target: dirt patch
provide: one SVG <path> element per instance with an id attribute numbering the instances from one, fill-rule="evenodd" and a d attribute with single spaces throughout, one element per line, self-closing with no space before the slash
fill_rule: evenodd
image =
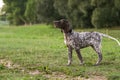
<path id="1" fill-rule="evenodd" d="M 74 77 L 68 76 L 62 73 L 57 72 L 53 72 L 50 76 L 49 74 L 47 75 L 43 75 L 46 77 L 50 80 L 107 80 L 105 77 L 101 76 L 94 76 L 90 78 L 86 79 L 87 78 L 81 77 L 80 76 Z"/>
<path id="2" fill-rule="evenodd" d="M 0 60 L 0 64 L 1 64 L 6 67 L 10 69 L 12 69 L 13 67 L 13 69 L 21 66 L 18 66 L 20 65 L 14 64 L 13 65 L 12 61 L 4 60 L 6 59 L 2 59 Z"/>
<path id="3" fill-rule="evenodd" d="M 103 76 L 92 76 L 89 78 L 88 79 L 80 77 L 81 76 L 73 77 L 69 76 L 60 72 L 53 72 L 50 74 L 46 74 L 43 72 L 38 71 L 40 70 L 27 70 L 26 68 L 19 66 L 21 65 L 15 64 L 11 61 L 6 60 L 4 59 L 0 59 L 0 64 L 1 64 L 6 67 L 10 69 L 14 69 L 18 68 L 18 70 L 21 70 L 19 71 L 24 72 L 31 75 L 39 75 L 39 74 L 49 79 L 50 80 L 108 80 Z"/>
<path id="4" fill-rule="evenodd" d="M 107 80 L 106 77 L 102 76 L 91 76 L 93 77 L 88 80 Z"/>
<path id="5" fill-rule="evenodd" d="M 27 72 L 31 75 L 37 75 L 41 74 L 40 71 L 36 70 L 32 71 Z"/>

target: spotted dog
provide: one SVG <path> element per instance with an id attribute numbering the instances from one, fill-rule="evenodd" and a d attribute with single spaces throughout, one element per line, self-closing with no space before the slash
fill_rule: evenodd
<path id="1" fill-rule="evenodd" d="M 62 19 L 58 21 L 54 21 L 54 23 L 55 27 L 61 29 L 62 33 L 63 31 L 64 37 L 64 41 L 68 48 L 68 64 L 66 65 L 70 65 L 72 62 L 72 52 L 73 48 L 75 50 L 80 61 L 80 64 L 83 64 L 83 59 L 80 52 L 80 49 L 90 46 L 95 50 L 98 55 L 98 60 L 95 65 L 99 65 L 102 59 L 101 46 L 102 37 L 107 37 L 116 41 L 119 45 L 120 47 L 120 42 L 116 39 L 108 35 L 102 33 L 96 32 L 84 32 L 78 33 L 80 32 L 74 32 L 70 26 L 69 22 L 67 20 L 63 19 Z"/>

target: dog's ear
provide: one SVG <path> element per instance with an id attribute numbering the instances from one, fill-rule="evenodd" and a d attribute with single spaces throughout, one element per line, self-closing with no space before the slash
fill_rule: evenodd
<path id="1" fill-rule="evenodd" d="M 71 33 L 72 31 L 72 29 L 71 29 L 67 32 Z"/>
<path id="2" fill-rule="evenodd" d="M 70 24 L 69 25 L 69 31 L 67 32 L 71 33 L 72 32 L 72 28 Z"/>

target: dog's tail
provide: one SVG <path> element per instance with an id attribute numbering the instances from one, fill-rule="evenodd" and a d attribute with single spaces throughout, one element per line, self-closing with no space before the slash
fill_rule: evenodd
<path id="1" fill-rule="evenodd" d="M 101 36 L 109 38 L 115 40 L 118 44 L 120 47 L 120 43 L 117 39 L 106 34 L 100 33 Z"/>

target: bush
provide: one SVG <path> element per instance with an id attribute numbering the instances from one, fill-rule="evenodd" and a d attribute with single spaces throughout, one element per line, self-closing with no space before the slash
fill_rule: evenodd
<path id="1" fill-rule="evenodd" d="M 119 18 L 117 14 L 118 12 L 115 8 L 111 8 L 107 7 L 108 8 L 97 8 L 93 11 L 92 18 L 92 23 L 95 28 L 98 28 L 109 27 L 118 25 L 118 22 Z"/>

